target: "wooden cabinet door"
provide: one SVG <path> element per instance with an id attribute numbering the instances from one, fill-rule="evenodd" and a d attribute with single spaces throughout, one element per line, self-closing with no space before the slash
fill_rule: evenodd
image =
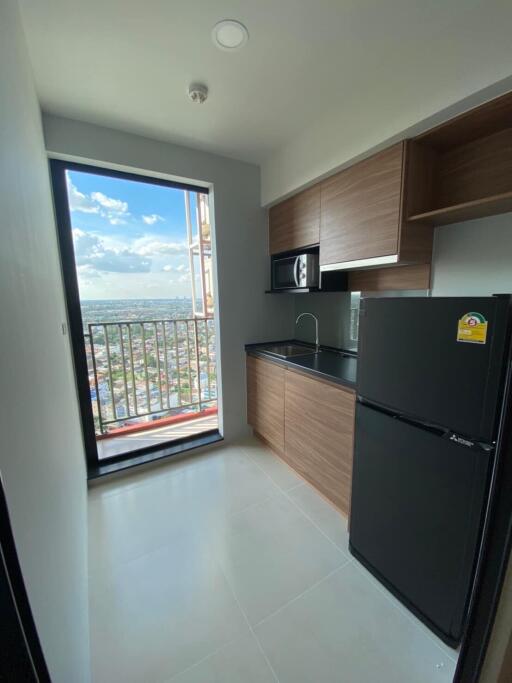
<path id="1" fill-rule="evenodd" d="M 247 356 L 247 418 L 248 422 L 258 434 L 262 436 L 280 455 L 284 449 L 284 404 L 285 370 L 281 365 L 251 356 Z"/>
<path id="2" fill-rule="evenodd" d="M 401 216 L 402 183 L 405 143 L 401 142 L 381 152 L 346 169 L 321 183 L 321 193 L 320 265 L 348 262 L 397 255 Z"/>
<path id="3" fill-rule="evenodd" d="M 285 450 L 284 459 L 327 498 L 345 513 L 349 514 L 351 489 L 355 406 L 355 395 L 353 391 L 291 371 L 286 371 L 285 398 Z"/>
<path id="4" fill-rule="evenodd" d="M 320 185 L 316 185 L 270 208 L 269 213 L 269 249 L 271 255 L 308 246 L 318 244 L 320 232 Z"/>

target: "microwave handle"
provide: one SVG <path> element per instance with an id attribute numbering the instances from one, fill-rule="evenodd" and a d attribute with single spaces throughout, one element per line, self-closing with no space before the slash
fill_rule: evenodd
<path id="1" fill-rule="evenodd" d="M 296 286 L 298 289 L 300 287 L 299 276 L 299 269 L 301 256 L 297 256 L 295 260 L 293 272 L 294 272 L 294 278 Z"/>

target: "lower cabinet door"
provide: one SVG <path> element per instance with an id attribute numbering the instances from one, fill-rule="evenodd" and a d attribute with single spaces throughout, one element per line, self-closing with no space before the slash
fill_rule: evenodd
<path id="1" fill-rule="evenodd" d="M 284 449 L 284 403 L 285 381 L 285 370 L 281 365 L 251 356 L 247 356 L 247 421 L 259 435 L 264 438 L 281 456 Z"/>
<path id="2" fill-rule="evenodd" d="M 355 394 L 351 390 L 287 370 L 285 378 L 285 438 L 284 459 L 308 481 L 345 514 L 349 514 L 351 485 L 355 403 Z"/>

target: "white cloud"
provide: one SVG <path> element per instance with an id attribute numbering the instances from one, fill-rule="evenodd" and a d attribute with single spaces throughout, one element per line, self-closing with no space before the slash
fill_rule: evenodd
<path id="1" fill-rule="evenodd" d="M 99 278 L 100 276 L 99 272 L 95 268 L 89 264 L 83 264 L 77 266 L 77 272 L 80 280 L 83 281 L 88 282 L 95 279 Z"/>
<path id="2" fill-rule="evenodd" d="M 157 238 L 148 235 L 135 241 L 132 249 L 137 253 L 143 256 L 172 255 L 183 254 L 188 251 L 188 245 L 184 242 L 179 243 L 175 242 L 163 242 Z"/>
<path id="3" fill-rule="evenodd" d="M 91 199 L 91 198 L 82 193 L 76 188 L 68 177 L 67 180 L 67 184 L 69 207 L 72 212 L 76 211 L 86 213 L 99 213 L 100 209 Z"/>
<path id="4" fill-rule="evenodd" d="M 153 214 L 149 215 L 143 215 L 142 218 L 145 224 L 152 225 L 158 221 L 164 221 L 165 219 L 161 216 L 157 214 Z"/>
<path id="5" fill-rule="evenodd" d="M 145 257 L 127 248 L 118 249 L 105 246 L 104 242 L 96 235 L 77 229 L 73 229 L 73 236 L 76 261 L 79 273 L 91 277 L 93 272 L 134 273 L 146 273 L 150 271 L 152 262 L 150 258 Z"/>
<path id="6" fill-rule="evenodd" d="M 174 266 L 171 264 L 167 264 L 163 266 L 162 270 L 165 272 L 174 272 L 181 273 L 185 272 L 187 273 L 189 272 L 189 268 L 183 264 L 180 264 L 176 266 Z"/>
<path id="7" fill-rule="evenodd" d="M 121 200 L 108 197 L 100 192 L 91 192 L 91 199 L 99 204 L 106 209 L 110 210 L 117 213 L 127 213 L 128 209 L 128 203 Z"/>
<path id="8" fill-rule="evenodd" d="M 128 203 L 121 200 L 109 197 L 100 192 L 92 192 L 89 196 L 81 192 L 72 183 L 68 175 L 67 182 L 69 207 L 72 212 L 78 212 L 98 214 L 109 221 L 113 225 L 119 225 L 127 223 L 125 218 L 131 215 L 128 210 Z"/>

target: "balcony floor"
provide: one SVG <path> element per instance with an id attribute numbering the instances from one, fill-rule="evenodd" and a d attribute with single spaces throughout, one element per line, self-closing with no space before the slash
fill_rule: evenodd
<path id="1" fill-rule="evenodd" d="M 192 436 L 218 428 L 218 415 L 214 414 L 201 418 L 193 419 L 172 425 L 167 425 L 141 432 L 126 434 L 97 441 L 98 457 L 100 461 L 116 456 L 152 446 L 158 443 L 164 443 Z"/>

